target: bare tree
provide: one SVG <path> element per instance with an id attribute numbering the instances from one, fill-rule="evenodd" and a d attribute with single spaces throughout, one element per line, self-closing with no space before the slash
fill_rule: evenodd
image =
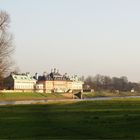
<path id="1" fill-rule="evenodd" d="M 6 12 L 2 11 L 0 13 L 0 81 L 10 69 L 11 63 L 12 65 L 11 61 L 12 63 L 11 58 L 11 53 L 13 52 L 14 48 L 12 44 L 12 36 L 8 31 L 10 21 L 10 17 L 9 16 Z"/>

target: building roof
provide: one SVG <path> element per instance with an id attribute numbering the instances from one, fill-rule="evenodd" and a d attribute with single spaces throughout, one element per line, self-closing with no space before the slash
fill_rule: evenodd
<path id="1" fill-rule="evenodd" d="M 24 80 L 25 82 L 25 80 L 29 81 L 33 80 L 31 81 L 35 81 L 35 79 L 28 73 L 24 74 L 11 74 L 12 78 L 15 80 Z"/>
<path id="2" fill-rule="evenodd" d="M 54 68 L 54 71 L 48 74 L 44 74 L 43 76 L 39 76 L 38 79 L 40 81 L 45 81 L 49 80 L 47 81 L 51 80 L 50 81 L 54 80 L 65 81 L 71 81 L 69 77 L 68 78 L 67 74 L 61 75 L 58 70 L 57 73 Z"/>

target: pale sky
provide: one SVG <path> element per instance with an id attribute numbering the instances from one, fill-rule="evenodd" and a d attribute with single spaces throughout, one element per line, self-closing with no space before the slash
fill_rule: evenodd
<path id="1" fill-rule="evenodd" d="M 21 72 L 30 72 L 33 74 L 37 71 L 40 75 L 45 71 L 50 72 L 51 68 L 58 68 L 63 73 L 83 75 L 86 76 L 99 74 L 113 76 L 127 76 L 130 81 L 140 81 L 140 10 L 140 0 L 0 0 L 0 9 L 8 12 L 11 18 L 10 29 L 14 36 L 14 42 L 16 49 L 14 56 L 16 62 L 19 67 Z"/>

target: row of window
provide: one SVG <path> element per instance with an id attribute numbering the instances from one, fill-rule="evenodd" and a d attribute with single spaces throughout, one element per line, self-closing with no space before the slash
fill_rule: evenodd
<path id="1" fill-rule="evenodd" d="M 15 89 L 34 89 L 34 85 L 15 85 Z"/>

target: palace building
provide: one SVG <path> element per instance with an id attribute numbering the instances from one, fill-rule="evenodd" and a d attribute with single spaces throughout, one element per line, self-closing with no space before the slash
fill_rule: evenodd
<path id="1" fill-rule="evenodd" d="M 23 74 L 17 74 L 11 73 L 11 75 L 6 78 L 5 77 L 4 85 L 5 89 L 10 90 L 18 90 L 26 92 L 27 91 L 37 92 L 48 93 L 53 93 L 53 92 L 57 93 L 61 92 L 66 93 L 64 92 L 82 91 L 83 89 L 83 83 L 75 74 L 74 76 L 70 78 L 66 73 L 62 75 L 63 74 L 60 74 L 58 70 L 54 69 L 49 73 L 44 72 L 44 73 L 42 76 L 38 76 L 37 72 L 33 78 L 29 73 Z"/>
<path id="2" fill-rule="evenodd" d="M 10 76 L 9 75 L 6 79 L 5 77 L 4 84 L 4 88 L 7 90 L 11 90 L 20 91 L 29 92 L 34 91 L 34 88 L 36 84 L 36 79 L 34 79 L 29 73 L 23 74 L 25 73 L 21 74 L 17 74 L 11 73 Z"/>
<path id="3" fill-rule="evenodd" d="M 66 73 L 63 75 L 60 74 L 58 70 L 57 72 L 55 68 L 53 72 L 52 70 L 49 74 L 45 73 L 44 72 L 43 76 L 39 76 L 35 79 L 37 79 L 36 89 L 37 90 L 35 91 L 48 93 L 53 92 L 71 92 L 75 90 L 77 90 L 81 91 L 83 88 L 83 82 L 79 80 L 77 76 L 76 75 L 71 78 L 69 76 L 68 77 Z"/>

